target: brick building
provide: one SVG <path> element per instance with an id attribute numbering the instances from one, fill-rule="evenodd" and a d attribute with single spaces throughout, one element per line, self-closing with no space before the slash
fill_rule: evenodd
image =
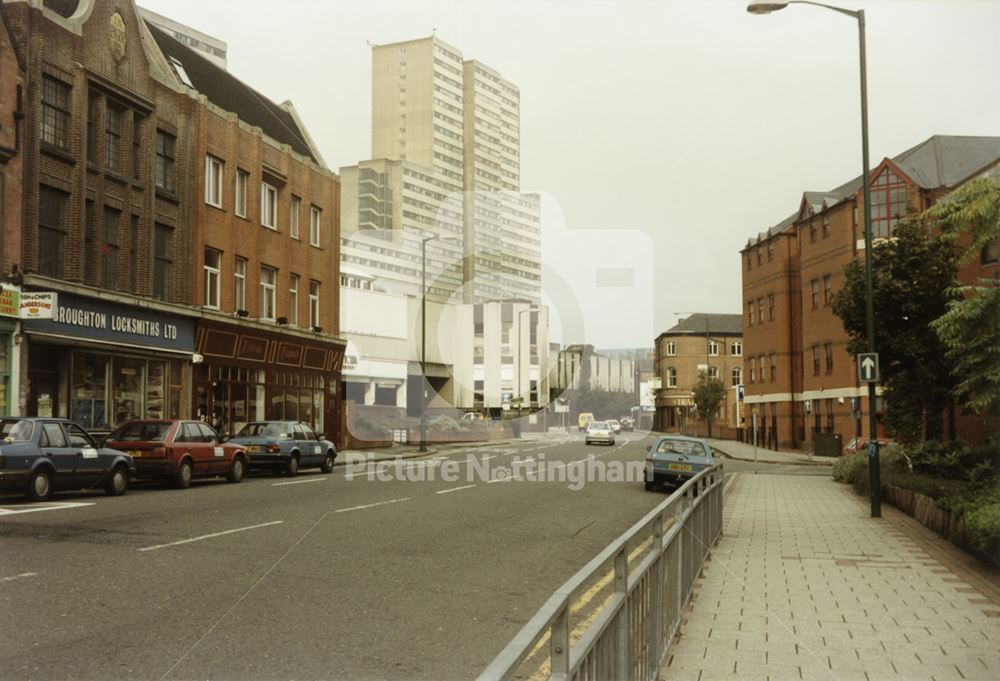
<path id="1" fill-rule="evenodd" d="M 134 4 L 99 0 L 4 0 L 4 15 L 25 60 L 22 218 L 18 223 L 4 219 L 4 240 L 21 239 L 16 249 L 3 254 L 5 272 L 17 267 L 25 291 L 57 294 L 54 318 L 21 321 L 21 391 L 8 413 L 64 415 L 100 431 L 131 417 L 203 417 L 230 431 L 245 418 L 299 417 L 319 427 L 337 421 L 336 383 L 344 347 L 337 335 L 337 178 L 324 167 L 290 105 L 274 104 L 138 17 Z M 283 208 L 286 219 L 264 225 L 253 201 L 269 186 L 270 216 Z M 290 236 L 291 193 L 301 199 L 302 245 Z M 302 286 L 295 295 L 277 273 L 288 276 L 293 261 Z M 237 299 L 236 255 L 243 256 L 244 301 Z M 241 181 L 246 219 L 234 218 Z M 209 248 L 218 254 L 217 268 L 204 260 Z M 244 394 L 229 389 L 238 381 L 246 387 Z"/>
<path id="2" fill-rule="evenodd" d="M 707 434 L 707 425 L 704 415 L 695 413 L 693 394 L 700 373 L 707 372 L 709 377 L 721 381 L 727 389 L 718 414 L 713 420 L 713 436 L 736 437 L 741 424 L 736 387 L 742 383 L 744 371 L 743 329 L 741 316 L 737 314 L 699 314 L 689 316 L 658 336 L 655 342 L 655 371 L 660 380 L 660 387 L 656 393 L 656 428 L 660 431 Z"/>
<path id="3" fill-rule="evenodd" d="M 816 432 L 838 434 L 844 442 L 861 433 L 868 418 L 867 388 L 858 382 L 855 358 L 846 351 L 848 338 L 839 319 L 832 313 L 831 297 L 843 284 L 843 266 L 864 253 L 863 189 L 860 176 L 828 192 L 803 192 L 797 212 L 748 241 L 742 252 L 747 405 L 758 410 L 764 426 L 759 435 L 762 445 L 810 448 Z M 871 172 L 872 226 L 874 239 L 889 238 L 898 219 L 924 211 L 961 184 L 1000 163 L 1000 138 L 935 136 L 891 159 L 885 159 Z M 963 267 L 959 278 L 967 283 L 979 276 L 994 276 L 997 269 L 995 254 L 984 251 L 982 258 Z"/>

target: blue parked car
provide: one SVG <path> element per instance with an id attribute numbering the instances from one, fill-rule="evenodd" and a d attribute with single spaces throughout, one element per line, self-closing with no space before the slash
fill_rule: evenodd
<path id="1" fill-rule="evenodd" d="M 310 426 L 301 422 L 279 421 L 249 422 L 229 442 L 245 446 L 249 462 L 250 469 L 269 469 L 278 474 L 296 475 L 300 467 L 319 467 L 323 473 L 331 473 L 336 457 L 336 450 L 334 444 L 314 432 Z"/>
<path id="2" fill-rule="evenodd" d="M 64 419 L 7 417 L 0 420 L 0 488 L 24 491 L 29 499 L 36 501 L 47 501 L 56 489 L 76 489 L 102 487 L 110 496 L 123 495 L 136 471 L 131 456 L 120 451 L 99 446 L 93 437 L 77 424 Z"/>
<path id="3" fill-rule="evenodd" d="M 645 462 L 645 490 L 654 490 L 658 485 L 665 484 L 680 485 L 715 463 L 710 445 L 704 439 L 674 435 L 660 436 L 652 445 L 647 448 L 648 453 Z"/>

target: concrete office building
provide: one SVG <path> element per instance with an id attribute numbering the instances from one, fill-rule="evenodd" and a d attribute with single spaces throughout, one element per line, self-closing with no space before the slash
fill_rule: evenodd
<path id="1" fill-rule="evenodd" d="M 190 48 L 199 52 L 199 54 L 223 69 L 227 69 L 227 46 L 226 42 L 193 28 L 139 6 L 138 10 L 140 15 L 146 22 L 159 28 L 178 41 Z"/>

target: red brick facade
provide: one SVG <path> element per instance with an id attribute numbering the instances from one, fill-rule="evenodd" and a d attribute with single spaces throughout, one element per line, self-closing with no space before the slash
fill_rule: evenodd
<path id="1" fill-rule="evenodd" d="M 17 50 L 5 18 L 5 13 L 0 9 L 0 224 L 20 224 L 21 220 L 23 122 L 23 93 L 25 82 L 24 64 L 21 56 Z M 0 273 L 10 273 L 12 265 L 19 261 L 21 231 L 4 229 L 0 246 Z"/>

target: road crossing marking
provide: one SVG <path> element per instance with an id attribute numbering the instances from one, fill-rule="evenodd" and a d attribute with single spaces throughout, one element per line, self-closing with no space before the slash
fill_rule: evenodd
<path id="1" fill-rule="evenodd" d="M 265 523 L 213 533 L 174 542 L 146 547 L 137 550 L 143 552 L 151 551 L 195 542 L 250 530 L 282 524 L 284 521 L 278 520 Z"/>

